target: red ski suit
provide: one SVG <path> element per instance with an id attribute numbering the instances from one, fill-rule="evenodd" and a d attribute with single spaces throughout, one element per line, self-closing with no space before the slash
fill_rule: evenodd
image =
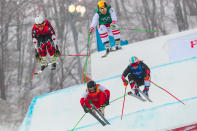
<path id="1" fill-rule="evenodd" d="M 39 28 L 37 28 L 35 24 L 33 25 L 32 32 L 32 37 L 36 52 L 40 52 L 38 53 L 42 56 L 46 56 L 47 55 L 47 51 L 46 51 L 47 49 L 51 57 L 53 54 L 54 56 L 55 48 L 59 49 L 58 48 L 57 41 L 56 39 L 55 32 L 52 26 L 49 21 L 45 19 L 43 24 L 44 24 L 43 30 L 39 30 Z"/>
<path id="2" fill-rule="evenodd" d="M 92 108 L 91 104 L 90 106 L 90 101 L 92 101 L 92 102 L 96 107 L 97 108 L 99 109 L 101 105 L 105 104 L 106 100 L 109 100 L 110 96 L 110 91 L 99 84 L 97 84 L 97 89 L 96 93 L 89 93 L 86 89 L 85 95 L 81 98 L 80 102 L 83 108 L 85 104 L 88 108 Z"/>

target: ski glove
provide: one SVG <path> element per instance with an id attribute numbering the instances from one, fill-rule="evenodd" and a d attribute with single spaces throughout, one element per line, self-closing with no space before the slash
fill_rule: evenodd
<path id="1" fill-rule="evenodd" d="M 149 81 L 150 77 L 148 74 L 145 78 L 144 76 L 144 80 Z"/>
<path id="2" fill-rule="evenodd" d="M 109 105 L 109 100 L 106 100 L 105 103 L 106 106 Z"/>
<path id="3" fill-rule="evenodd" d="M 37 60 L 41 61 L 39 60 L 41 60 L 40 56 L 38 52 L 36 52 L 35 56 Z"/>
<path id="4" fill-rule="evenodd" d="M 115 23 L 114 25 L 113 22 L 110 26 L 111 29 L 114 30 L 116 29 Z"/>
<path id="5" fill-rule="evenodd" d="M 59 57 L 60 56 L 60 52 L 59 49 L 56 49 L 54 55 L 56 56 L 54 57 Z"/>
<path id="6" fill-rule="evenodd" d="M 87 113 L 91 110 L 85 105 L 84 107 L 83 105 L 84 112 Z"/>
<path id="7" fill-rule="evenodd" d="M 91 35 L 93 34 L 94 30 L 94 28 L 92 26 L 89 30 L 88 34 Z"/>
<path id="8" fill-rule="evenodd" d="M 123 81 L 124 86 L 127 86 L 128 84 L 128 82 L 125 78 Z"/>

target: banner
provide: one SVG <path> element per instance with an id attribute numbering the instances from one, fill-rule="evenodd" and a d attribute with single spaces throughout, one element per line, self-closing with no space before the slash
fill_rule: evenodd
<path id="1" fill-rule="evenodd" d="M 97 51 L 99 52 L 105 50 L 105 47 L 104 43 L 102 43 L 100 36 L 100 35 L 97 28 L 96 27 L 96 31 L 97 45 Z M 114 46 L 115 46 L 115 41 L 113 37 L 111 36 L 109 36 L 109 39 L 111 47 Z M 123 41 L 121 39 L 120 45 L 121 43 L 121 46 L 129 44 L 128 43 L 128 41 L 127 40 Z"/>
<path id="2" fill-rule="evenodd" d="M 180 37 L 169 40 L 168 40 L 169 56 L 171 60 L 175 60 L 183 58 L 188 57 L 196 56 L 197 54 L 197 33 L 195 33 L 185 36 Z"/>

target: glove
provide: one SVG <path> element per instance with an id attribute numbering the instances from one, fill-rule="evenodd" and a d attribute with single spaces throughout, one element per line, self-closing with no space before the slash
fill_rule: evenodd
<path id="1" fill-rule="evenodd" d="M 84 107 L 83 105 L 84 112 L 87 113 L 91 110 L 85 105 Z"/>
<path id="2" fill-rule="evenodd" d="M 106 105 L 104 104 L 100 106 L 99 110 L 102 114 L 103 113 Z"/>
<path id="3" fill-rule="evenodd" d="M 124 80 L 123 81 L 124 86 L 127 86 L 128 85 L 128 81 L 126 79 Z"/>
<path id="4" fill-rule="evenodd" d="M 106 100 L 105 102 L 105 106 L 109 105 L 109 100 Z"/>
<path id="5" fill-rule="evenodd" d="M 107 105 L 104 104 L 99 106 L 101 107 L 99 108 L 103 108 Z"/>
<path id="6" fill-rule="evenodd" d="M 55 57 L 59 57 L 60 56 L 60 52 L 59 49 L 56 48 L 54 55 Z"/>
<path id="7" fill-rule="evenodd" d="M 145 78 L 144 76 L 144 80 L 149 81 L 150 77 L 148 74 Z"/>
<path id="8" fill-rule="evenodd" d="M 114 30 L 115 28 L 116 30 L 116 25 L 112 23 L 110 26 L 110 28 Z"/>
<path id="9" fill-rule="evenodd" d="M 41 61 L 39 60 L 41 60 L 40 56 L 38 52 L 36 52 L 35 56 L 37 60 Z"/>
<path id="10" fill-rule="evenodd" d="M 91 35 L 93 34 L 94 30 L 94 28 L 92 26 L 89 30 L 88 34 Z"/>

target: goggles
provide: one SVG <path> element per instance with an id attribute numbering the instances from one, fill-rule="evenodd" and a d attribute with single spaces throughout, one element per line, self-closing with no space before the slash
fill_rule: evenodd
<path id="1" fill-rule="evenodd" d="M 102 7 L 98 9 L 100 10 L 98 11 L 102 12 L 108 9 L 106 7 Z"/>
<path id="2" fill-rule="evenodd" d="M 90 93 L 95 93 L 97 91 L 97 87 L 95 86 L 93 87 L 88 89 Z"/>
<path id="3" fill-rule="evenodd" d="M 96 90 L 96 86 L 95 86 L 91 88 L 89 88 L 89 91 L 93 91 Z"/>
<path id="4" fill-rule="evenodd" d="M 36 28 L 40 28 L 45 26 L 45 22 L 44 22 L 40 24 L 36 24 Z"/>
<path id="5" fill-rule="evenodd" d="M 139 63 L 137 62 L 130 65 L 133 67 L 137 67 Z"/>

